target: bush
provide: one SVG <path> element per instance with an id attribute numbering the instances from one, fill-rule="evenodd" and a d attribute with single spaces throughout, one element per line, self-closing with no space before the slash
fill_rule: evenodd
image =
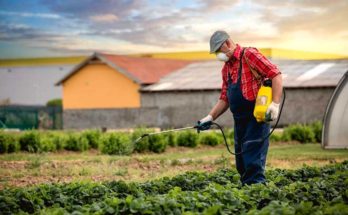
<path id="1" fill-rule="evenodd" d="M 315 135 L 313 131 L 309 126 L 298 124 L 294 125 L 292 125 L 284 129 L 284 137 L 288 139 L 298 141 L 301 143 L 308 143 L 315 142 Z"/>
<path id="2" fill-rule="evenodd" d="M 124 133 L 107 133 L 101 137 L 100 146 L 99 146 L 102 153 L 106 154 L 123 155 L 129 155 L 133 152 L 134 148 L 133 143 L 130 139 L 128 135 Z"/>
<path id="3" fill-rule="evenodd" d="M 62 107 L 62 99 L 51 99 L 53 100 L 49 100 L 46 104 L 46 106 L 57 106 Z"/>
<path id="4" fill-rule="evenodd" d="M 61 150 L 65 149 L 68 141 L 69 136 L 65 133 L 61 132 L 50 132 L 49 135 L 52 140 L 52 141 L 56 148 L 56 150 Z"/>
<path id="5" fill-rule="evenodd" d="M 323 125 L 321 121 L 317 121 L 311 124 L 310 125 L 310 126 L 314 133 L 315 139 L 316 142 L 321 143 L 322 137 L 322 133 Z"/>
<path id="6" fill-rule="evenodd" d="M 281 133 L 273 132 L 270 137 L 270 141 L 273 142 L 277 142 L 282 141 L 282 137 L 283 135 Z"/>
<path id="7" fill-rule="evenodd" d="M 149 150 L 153 152 L 158 153 L 164 152 L 167 146 L 167 138 L 163 135 L 157 134 L 159 135 L 153 135 L 148 137 L 149 139 Z"/>
<path id="8" fill-rule="evenodd" d="M 144 137 L 134 145 L 134 151 L 139 152 L 144 152 L 149 150 L 150 142 L 148 137 Z M 147 133 L 153 132 L 154 130 L 143 128 L 138 128 L 136 129 L 135 129 L 131 136 L 131 140 L 133 143 L 139 138 L 143 135 Z"/>
<path id="9" fill-rule="evenodd" d="M 223 137 L 220 135 L 214 132 L 203 132 L 199 134 L 199 143 L 204 145 L 215 146 L 222 142 L 223 141 Z"/>
<path id="10" fill-rule="evenodd" d="M 165 134 L 166 140 L 168 144 L 169 145 L 173 147 L 177 146 L 177 137 L 176 133 L 172 132 Z"/>
<path id="11" fill-rule="evenodd" d="M 41 145 L 40 138 L 41 137 L 38 131 L 30 130 L 32 131 L 27 131 L 22 134 L 19 139 L 20 146 L 21 150 L 32 152 L 38 152 L 41 148 L 40 143 Z"/>
<path id="12" fill-rule="evenodd" d="M 192 147 L 196 147 L 198 144 L 198 136 L 196 132 L 190 131 L 185 131 L 178 133 L 177 142 L 178 146 Z"/>
<path id="13" fill-rule="evenodd" d="M 86 138 L 88 141 L 88 143 L 91 148 L 98 149 L 99 142 L 101 134 L 102 133 L 98 130 L 87 130 L 82 133 L 82 136 L 86 137 Z"/>
<path id="14" fill-rule="evenodd" d="M 234 129 L 225 129 L 224 131 L 226 139 L 229 145 L 230 144 L 234 144 Z"/>
<path id="15" fill-rule="evenodd" d="M 78 133 L 70 133 L 68 136 L 67 143 L 65 146 L 66 151 L 67 150 L 78 151 L 85 151 L 89 149 L 88 140 L 86 137 Z"/>
<path id="16" fill-rule="evenodd" d="M 40 147 L 38 151 L 41 152 L 52 152 L 57 150 L 55 149 L 57 149 L 55 144 L 54 144 L 53 140 L 49 135 L 45 135 L 41 134 L 42 135 L 40 139 Z"/>
<path id="17" fill-rule="evenodd" d="M 10 134 L 3 132 L 0 131 L 0 153 L 6 153 L 17 152 L 20 150 L 20 146 L 17 137 L 12 134 Z"/>

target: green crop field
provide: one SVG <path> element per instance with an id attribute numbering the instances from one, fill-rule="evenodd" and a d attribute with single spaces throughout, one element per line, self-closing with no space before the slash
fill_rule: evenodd
<path id="1" fill-rule="evenodd" d="M 0 131 L 0 214 L 24 214 L 28 213 L 43 214 L 206 214 L 346 214 L 348 195 L 348 149 L 324 150 L 320 144 L 321 123 L 315 123 L 311 125 L 294 125 L 284 128 L 284 132 L 277 132 L 272 135 L 266 167 L 267 183 L 262 185 L 242 186 L 235 168 L 234 157 L 226 150 L 221 133 L 214 131 L 198 133 L 191 131 L 152 136 L 136 143 L 133 140 L 152 129 L 139 128 L 132 132 L 113 132 L 103 133 L 97 130 L 75 131 L 42 131 L 32 130 L 21 132 L 12 132 Z M 228 142 L 233 149 L 233 130 L 225 130 Z"/>
<path id="2" fill-rule="evenodd" d="M 0 191 L 0 211 L 4 214 L 28 213 L 45 214 L 65 214 L 69 213 L 80 214 L 347 214 L 348 208 L 348 161 L 322 166 L 325 163 L 335 163 L 337 154 L 342 159 L 347 158 L 347 153 L 341 150 L 331 151 L 324 155 L 316 145 L 310 145 L 303 148 L 302 145 L 275 146 L 271 148 L 272 157 L 269 163 L 267 173 L 268 183 L 246 186 L 241 185 L 238 174 L 228 160 L 226 167 L 210 171 L 198 171 L 199 163 L 193 161 L 184 163 L 171 164 L 168 171 L 182 165 L 186 166 L 179 174 L 172 177 L 163 177 L 159 179 L 141 182 L 132 182 L 132 180 L 108 180 L 103 182 L 79 181 L 67 183 L 46 183 L 30 187 L 12 188 L 6 188 Z M 63 156 L 69 161 L 81 161 L 80 170 L 85 169 L 87 175 L 89 174 L 88 169 L 96 163 L 102 163 L 107 159 L 108 165 L 120 166 L 122 162 L 125 167 L 132 168 L 133 158 L 139 164 L 145 165 L 147 172 L 158 172 L 163 166 L 149 168 L 155 155 L 132 156 L 132 158 L 116 157 L 111 161 L 112 157 L 100 158 L 92 153 L 79 156 L 58 154 L 50 155 L 45 155 L 47 160 L 64 161 Z M 293 170 L 275 169 L 278 164 L 273 162 L 275 158 L 288 160 L 293 152 L 293 166 L 305 165 L 307 160 L 303 158 L 310 150 L 315 150 L 311 160 L 317 167 L 304 166 Z M 205 157 L 200 155 L 204 151 L 209 151 L 208 148 L 201 148 L 196 153 L 192 152 L 180 151 L 181 156 L 195 155 L 195 159 Z M 38 174 L 48 167 L 32 162 L 27 168 L 39 168 Z M 14 160 L 25 161 L 26 155 L 16 154 Z M 130 172 L 120 170 L 114 174 L 126 177 Z M 2 163 L 14 161 L 7 156 L 2 158 Z M 285 157 L 283 153 L 278 157 L 277 152 L 285 150 L 289 152 Z M 185 170 L 189 170 L 187 166 L 195 166 L 194 171 L 183 173 Z M 178 157 L 168 153 L 168 159 L 178 159 Z M 205 153 L 210 158 L 214 153 Z M 222 165 L 215 160 L 214 165 Z M 300 158 L 296 156 L 300 150 Z M 222 152 L 220 148 L 216 153 Z M 201 161 L 207 165 L 206 161 Z"/>

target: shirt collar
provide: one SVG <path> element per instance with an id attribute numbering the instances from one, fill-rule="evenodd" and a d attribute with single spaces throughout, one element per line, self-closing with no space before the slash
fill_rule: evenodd
<path id="1" fill-rule="evenodd" d="M 238 44 L 236 44 L 236 47 L 233 53 L 233 57 L 238 60 L 240 60 L 240 56 L 242 49 L 242 47 Z"/>

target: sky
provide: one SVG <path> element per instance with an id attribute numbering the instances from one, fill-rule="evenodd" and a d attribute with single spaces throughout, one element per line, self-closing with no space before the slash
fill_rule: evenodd
<path id="1" fill-rule="evenodd" d="M 209 51 L 209 39 L 215 30 L 224 30 L 229 33 L 233 41 L 244 46 L 251 46 L 261 48 L 278 48 L 348 55 L 348 0 L 290 0 L 286 1 L 272 0 L 145 0 L 0 0 L 0 58 L 42 57 L 88 55 L 96 51 L 118 54 L 147 53 L 187 51 Z"/>

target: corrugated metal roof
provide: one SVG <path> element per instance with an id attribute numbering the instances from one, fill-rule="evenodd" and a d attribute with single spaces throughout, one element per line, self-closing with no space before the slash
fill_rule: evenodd
<path id="1" fill-rule="evenodd" d="M 101 53 L 95 53 L 79 65 L 74 68 L 74 69 L 56 84 L 59 85 L 70 77 L 77 72 L 90 61 L 94 59 L 99 59 L 104 63 L 108 65 L 129 78 L 140 84 L 152 84 L 157 82 L 164 76 L 193 62 L 193 61 L 182 60 L 164 59 L 158 59 L 143 57 L 134 57 L 118 55 L 113 55 Z"/>
<path id="2" fill-rule="evenodd" d="M 54 85 L 57 81 L 71 71 L 73 67 L 72 65 L 58 65 L 54 66 L 26 67 L 0 67 L 0 101 L 3 100 L 10 99 L 11 104 L 44 105 L 49 100 L 62 97 L 62 88 Z"/>
<path id="3" fill-rule="evenodd" d="M 348 69 L 348 59 L 344 60 L 310 60 L 312 61 L 304 60 L 272 60 L 279 68 L 283 75 L 283 85 L 286 87 L 297 87 L 301 88 L 310 87 L 335 87 L 340 79 Z M 174 72 L 163 78 L 157 83 L 143 88 L 142 91 L 166 91 L 189 90 L 216 90 L 220 89 L 222 84 L 221 71 L 223 63 L 213 60 L 215 61 L 196 62 Z"/>

